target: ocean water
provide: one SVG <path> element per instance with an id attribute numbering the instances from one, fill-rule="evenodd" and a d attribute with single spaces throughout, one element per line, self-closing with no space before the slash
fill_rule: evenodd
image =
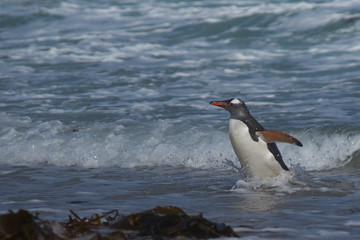
<path id="1" fill-rule="evenodd" d="M 360 4 L 352 0 L 312 1 L 211 1 L 188 1 L 136 0 L 110 1 L 60 0 L 52 1 L 2 0 L 0 4 L 0 213 L 23 208 L 40 214 L 42 218 L 59 221 L 66 220 L 70 208 L 82 216 L 117 209 L 123 214 L 150 209 L 158 205 L 175 205 L 182 208 L 189 214 L 203 213 L 206 218 L 231 225 L 243 239 L 358 239 L 360 235 L 360 24 Z M 213 100 L 222 100 L 237 96 L 244 100 L 253 115 L 265 128 L 287 132 L 300 140 L 304 147 L 279 143 L 278 147 L 291 171 L 274 179 L 258 180 L 249 178 L 244 174 L 231 146 L 228 136 L 228 112 L 208 104 Z"/>

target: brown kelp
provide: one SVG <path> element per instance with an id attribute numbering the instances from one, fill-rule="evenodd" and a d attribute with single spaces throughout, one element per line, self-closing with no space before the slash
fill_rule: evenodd
<path id="1" fill-rule="evenodd" d="M 202 239 L 224 237 L 236 237 L 237 235 L 230 226 L 220 223 L 216 223 L 208 220 L 200 214 L 195 216 L 189 216 L 180 208 L 172 206 L 157 206 L 155 208 L 142 212 L 125 215 L 120 214 L 115 210 L 101 214 L 94 214 L 89 217 L 80 217 L 75 211 L 70 210 L 69 220 L 62 222 L 52 222 L 40 219 L 37 215 L 34 215 L 25 210 L 19 210 L 17 213 L 10 211 L 6 214 L 0 215 L 0 239 L 51 239 L 58 240 L 76 238 L 81 237 L 81 239 L 102 239 L 106 240 L 119 239 L 167 239 L 179 237 L 198 239 Z"/>

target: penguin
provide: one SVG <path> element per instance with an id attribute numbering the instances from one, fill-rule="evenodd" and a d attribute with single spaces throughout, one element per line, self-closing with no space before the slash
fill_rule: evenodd
<path id="1" fill-rule="evenodd" d="M 302 143 L 294 137 L 288 134 L 282 132 L 271 130 L 266 130 L 250 113 L 245 103 L 240 99 L 234 98 L 222 101 L 211 101 L 209 104 L 223 108 L 230 112 L 229 129 L 229 137 L 234 151 L 242 166 L 251 177 L 257 177 L 261 179 L 272 178 L 277 176 L 289 170 L 282 158 L 282 156 L 275 142 L 284 142 L 296 145 L 302 147 Z"/>

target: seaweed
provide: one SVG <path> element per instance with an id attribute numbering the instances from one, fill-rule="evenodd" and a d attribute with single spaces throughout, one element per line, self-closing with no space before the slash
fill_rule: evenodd
<path id="1" fill-rule="evenodd" d="M 4 240 L 10 239 L 13 240 L 22 239 L 27 240 L 48 239 L 52 239 L 56 240 L 63 239 L 54 234 L 51 228 L 46 221 L 41 221 L 38 217 L 31 214 L 25 210 L 19 210 L 16 214 L 10 210 L 8 214 L 0 215 L 0 238 Z"/>
<path id="2" fill-rule="evenodd" d="M 180 208 L 172 206 L 158 206 L 154 208 L 143 212 L 126 215 L 121 215 L 116 209 L 102 214 L 94 214 L 89 217 L 80 217 L 75 211 L 70 210 L 69 220 L 62 222 L 52 222 L 40 219 L 37 215 L 34 215 L 25 210 L 19 210 L 16 214 L 10 210 L 8 214 L 0 215 L 0 238 L 4 240 L 27 239 L 31 240 L 42 239 L 51 239 L 58 240 L 78 238 L 85 240 L 103 240 L 126 239 L 170 239 L 180 237 L 184 238 L 201 239 L 224 237 L 238 237 L 231 227 L 223 223 L 216 223 L 208 220 L 200 214 L 195 216 L 189 216 Z"/>
<path id="3" fill-rule="evenodd" d="M 131 214 L 123 218 L 111 225 L 111 228 L 130 230 L 138 230 L 138 236 L 144 236 L 159 239 L 166 237 L 171 238 L 178 237 L 201 238 L 215 238 L 225 236 L 237 236 L 230 226 L 223 224 L 214 223 L 204 218 L 201 214 L 197 216 L 188 216 L 182 209 L 171 206 L 159 206 L 153 209 L 135 214 Z"/>

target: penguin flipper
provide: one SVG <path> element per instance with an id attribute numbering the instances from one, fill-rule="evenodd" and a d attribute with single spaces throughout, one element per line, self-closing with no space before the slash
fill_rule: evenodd
<path id="1" fill-rule="evenodd" d="M 257 131 L 256 134 L 258 136 L 264 141 L 268 143 L 272 143 L 277 141 L 280 142 L 284 142 L 297 145 L 298 146 L 302 147 L 303 145 L 300 141 L 288 134 L 282 132 L 271 130 L 265 130 L 261 131 Z"/>

